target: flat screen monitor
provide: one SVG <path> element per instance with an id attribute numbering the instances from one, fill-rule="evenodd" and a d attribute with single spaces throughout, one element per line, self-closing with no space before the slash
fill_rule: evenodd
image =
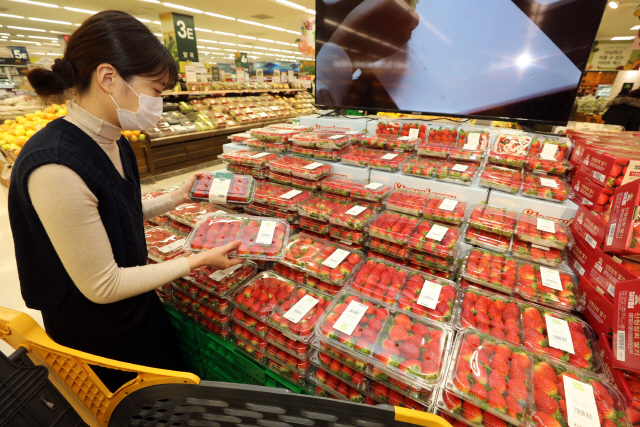
<path id="1" fill-rule="evenodd" d="M 317 19 L 316 38 L 316 102 L 320 107 L 409 112 L 413 113 L 552 123 L 565 123 L 568 119 L 606 4 L 606 0 L 316 0 Z"/>

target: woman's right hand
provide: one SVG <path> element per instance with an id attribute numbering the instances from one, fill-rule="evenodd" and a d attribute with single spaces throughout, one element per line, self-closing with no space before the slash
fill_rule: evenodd
<path id="1" fill-rule="evenodd" d="M 198 253 L 187 258 L 191 270 L 203 266 L 208 266 L 219 270 L 223 270 L 238 264 L 240 264 L 245 260 L 237 258 L 229 258 L 227 254 L 235 250 L 240 246 L 241 242 L 238 240 L 222 246 Z"/>

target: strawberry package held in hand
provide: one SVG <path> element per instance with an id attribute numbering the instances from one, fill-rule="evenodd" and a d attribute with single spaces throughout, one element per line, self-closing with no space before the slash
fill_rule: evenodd
<path id="1" fill-rule="evenodd" d="M 524 133 L 500 133 L 497 137 L 491 152 L 489 154 L 489 162 L 512 166 L 524 167 L 529 150 L 530 145 L 533 139 L 531 135 Z"/>
<path id="2" fill-rule="evenodd" d="M 185 243 L 185 248 L 197 251 L 205 250 L 223 246 L 236 240 L 241 240 L 239 248 L 228 256 L 264 260 L 280 260 L 284 258 L 289 232 L 289 226 L 287 222 L 278 218 L 222 216 L 207 215 L 203 217 L 195 227 Z"/>
<path id="3" fill-rule="evenodd" d="M 480 177 L 480 185 L 514 194 L 520 190 L 523 178 L 523 173 L 521 168 L 511 168 L 487 164 L 482 171 Z"/>
<path id="4" fill-rule="evenodd" d="M 576 281 L 569 273 L 536 264 L 524 262 L 517 262 L 518 278 L 515 290 L 522 298 L 558 309 L 566 311 L 572 311 L 582 312 L 585 306 L 585 302 L 578 288 Z"/>
<path id="5" fill-rule="evenodd" d="M 513 235 L 515 229 L 517 217 L 517 212 L 498 207 L 490 206 L 482 203 L 473 207 L 469 220 L 469 226 L 481 230 L 509 237 Z"/>
<path id="6" fill-rule="evenodd" d="M 542 264 L 552 267 L 557 267 L 563 262 L 563 252 L 558 249 L 539 245 L 521 240 L 516 237 L 512 238 L 512 255 L 517 258 Z"/>
<path id="7" fill-rule="evenodd" d="M 351 276 L 356 271 L 364 257 L 362 253 L 343 245 L 334 244 L 322 239 L 311 237 L 304 234 L 299 234 L 290 237 L 285 257 L 282 263 L 296 270 L 301 271 L 326 282 L 336 285 L 344 285 Z"/>
<path id="8" fill-rule="evenodd" d="M 522 189 L 522 195 L 560 203 L 565 201 L 570 195 L 570 184 L 566 181 L 554 175 L 544 175 L 533 173 L 525 173 Z"/>
<path id="9" fill-rule="evenodd" d="M 567 226 L 557 221 L 542 218 L 522 213 L 518 217 L 518 221 L 516 227 L 516 237 L 521 240 L 543 246 L 554 248 L 561 250 L 570 245 L 570 234 Z"/>
<path id="10" fill-rule="evenodd" d="M 252 202 L 256 187 L 255 181 L 253 177 L 244 175 L 235 175 L 225 172 L 215 172 L 211 173 L 203 172 L 199 176 L 194 183 L 190 193 L 190 198 L 197 201 L 214 203 L 219 204 L 248 204 Z"/>
<path id="11" fill-rule="evenodd" d="M 268 168 L 270 162 L 280 157 L 276 154 L 266 152 L 251 150 L 237 150 L 230 153 L 223 154 L 220 158 L 226 163 L 237 165 L 250 167 L 258 169 Z"/>
<path id="12" fill-rule="evenodd" d="M 189 254 L 188 250 L 182 249 L 185 243 L 185 239 L 159 227 L 155 227 L 145 231 L 145 238 L 149 258 L 156 262 L 161 262 L 166 261 Z"/>
<path id="13" fill-rule="evenodd" d="M 511 294 L 515 290 L 516 276 L 516 259 L 488 250 L 473 248 L 468 253 L 461 267 L 461 276 L 470 282 Z"/>
<path id="14" fill-rule="evenodd" d="M 434 221 L 450 224 L 458 226 L 462 224 L 464 220 L 465 213 L 467 206 L 467 202 L 436 196 L 430 195 L 423 209 L 421 216 Z"/>
<path id="15" fill-rule="evenodd" d="M 439 162 L 435 172 L 435 178 L 439 180 L 465 185 L 471 185 L 473 180 L 477 174 L 479 169 L 479 165 L 471 163 L 455 162 L 443 161 Z"/>

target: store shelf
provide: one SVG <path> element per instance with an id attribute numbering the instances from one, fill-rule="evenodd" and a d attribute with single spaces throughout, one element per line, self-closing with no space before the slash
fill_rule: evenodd
<path id="1" fill-rule="evenodd" d="M 304 88 L 300 89 L 285 88 L 287 89 L 261 89 L 239 90 L 225 90 L 203 91 L 179 91 L 181 92 L 166 91 L 162 93 L 163 96 L 180 95 L 192 95 L 196 96 L 201 95 L 222 95 L 227 94 L 260 93 L 266 93 L 270 92 L 274 93 L 285 92 L 293 92 L 308 91 Z"/>

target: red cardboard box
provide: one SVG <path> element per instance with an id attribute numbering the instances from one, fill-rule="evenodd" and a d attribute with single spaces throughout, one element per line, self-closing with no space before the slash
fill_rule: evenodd
<path id="1" fill-rule="evenodd" d="M 614 302 L 616 310 L 613 339 L 613 346 L 614 352 L 613 367 L 626 370 L 640 375 L 640 291 L 640 279 L 618 283 Z"/>
<path id="2" fill-rule="evenodd" d="M 593 249 L 597 247 L 601 248 L 606 236 L 606 224 L 598 217 L 592 214 L 588 208 L 580 204 L 574 220 L 571 226 L 571 230 L 573 234 L 574 238 L 579 237 L 589 246 Z"/>
<path id="3" fill-rule="evenodd" d="M 604 250 L 620 254 L 632 255 L 630 258 L 640 260 L 640 179 L 632 182 L 625 184 L 616 189 L 613 200 L 612 209 L 607 236 L 604 246 Z"/>
<path id="4" fill-rule="evenodd" d="M 572 183 L 572 187 L 571 200 L 577 204 L 581 204 L 595 208 L 601 205 L 605 210 L 604 206 L 608 205 L 610 199 L 614 192 L 614 189 L 602 187 L 588 178 L 576 173 L 573 178 Z"/>
<path id="5" fill-rule="evenodd" d="M 568 256 L 568 262 L 571 269 L 575 272 L 577 276 L 581 278 L 586 272 L 586 270 L 589 266 L 589 261 L 592 256 L 591 249 L 587 246 L 585 242 L 578 238 L 576 238 L 571 250 Z"/>
<path id="6" fill-rule="evenodd" d="M 637 151 L 625 150 L 616 150 L 612 149 L 606 151 L 592 147 L 586 148 L 584 157 L 578 169 L 578 174 L 591 179 L 596 183 L 604 187 L 610 188 L 617 187 L 626 183 L 640 178 L 640 158 Z"/>
<path id="7" fill-rule="evenodd" d="M 605 253 L 598 248 L 594 248 L 585 275 L 590 282 L 604 291 L 613 298 L 615 294 L 617 283 L 636 279 L 637 277 L 622 266 L 619 259 L 615 259 Z"/>
<path id="8" fill-rule="evenodd" d="M 583 276 L 580 280 L 578 286 L 586 301 L 586 305 L 583 314 L 585 321 L 593 328 L 597 335 L 602 334 L 611 335 L 614 321 L 614 308 L 613 301 L 603 294 L 602 290 L 596 287 Z"/>
<path id="9" fill-rule="evenodd" d="M 614 356 L 612 352 L 612 348 L 608 336 L 604 334 L 599 334 L 598 343 L 602 353 L 602 358 L 604 362 L 602 371 L 611 383 L 613 383 L 620 392 L 624 399 L 627 406 L 631 405 L 634 399 L 629 386 L 623 375 L 622 371 L 613 368 L 613 362 Z"/>

